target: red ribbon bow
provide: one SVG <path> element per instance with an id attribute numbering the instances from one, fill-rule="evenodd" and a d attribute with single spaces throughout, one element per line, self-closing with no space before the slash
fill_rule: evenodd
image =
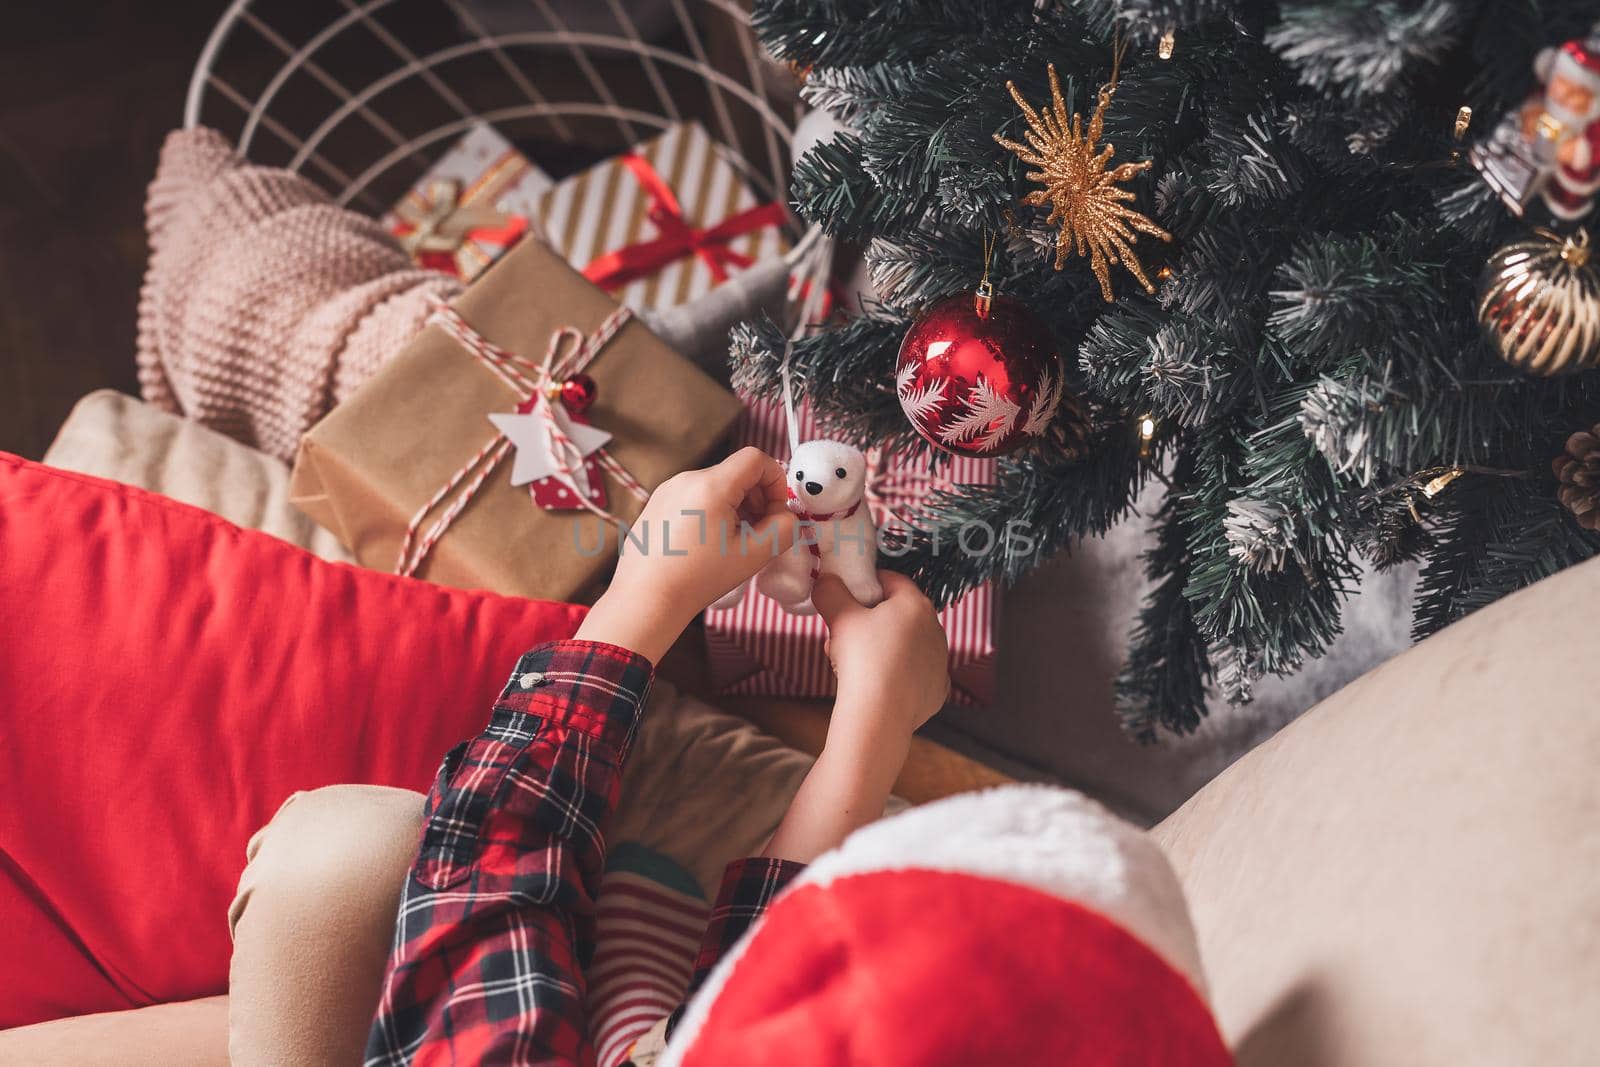
<path id="1" fill-rule="evenodd" d="M 651 198 L 646 217 L 655 225 L 658 237 L 600 255 L 581 272 L 592 282 L 607 291 L 618 289 L 638 279 L 651 276 L 672 263 L 693 254 L 706 264 L 716 285 L 727 280 L 730 268 L 744 269 L 752 265 L 754 258 L 727 247 L 733 239 L 772 226 L 780 226 L 787 220 L 784 206 L 776 201 L 748 209 L 705 229 L 691 226 L 670 186 L 644 157 L 629 152 L 618 157 Z"/>

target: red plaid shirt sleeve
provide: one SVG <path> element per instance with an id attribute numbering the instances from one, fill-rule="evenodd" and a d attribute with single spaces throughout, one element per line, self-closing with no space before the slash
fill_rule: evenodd
<path id="1" fill-rule="evenodd" d="M 684 1001 L 666 1022 L 666 1036 L 670 1037 L 681 1018 L 688 1003 L 698 991 L 721 958 L 756 924 L 779 893 L 803 871 L 806 865 L 795 861 L 764 857 L 736 860 L 726 867 L 718 895 L 704 932 Z"/>
<path id="2" fill-rule="evenodd" d="M 767 857 L 756 857 L 733 861 L 725 870 L 717 899 L 710 914 L 707 927 L 703 935 L 686 998 L 692 997 L 719 960 L 754 926 L 780 892 L 805 869 L 805 864 L 794 861 Z"/>
<path id="3" fill-rule="evenodd" d="M 650 662 L 619 647 L 570 640 L 525 653 L 497 702 L 484 732 L 448 753 L 427 801 L 420 853 L 405 886 L 377 1016 L 369 1035 L 365 1063 L 369 1067 L 476 1063 L 592 1065 L 595 1057 L 588 1033 L 580 966 L 592 939 L 593 900 L 605 859 L 600 828 L 617 803 L 623 766 L 652 677 Z"/>

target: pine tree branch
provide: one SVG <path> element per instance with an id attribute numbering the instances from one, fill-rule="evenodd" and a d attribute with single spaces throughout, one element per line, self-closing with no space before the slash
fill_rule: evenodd
<path id="1" fill-rule="evenodd" d="M 1206 693 L 1213 676 L 1205 638 L 1201 633 L 1184 590 L 1189 581 L 1191 557 L 1187 545 L 1193 533 L 1185 524 L 1179 502 L 1183 488 L 1193 473 L 1186 460 L 1181 460 L 1155 519 L 1155 541 L 1143 556 L 1146 574 L 1153 588 L 1140 612 L 1132 634 L 1127 659 L 1115 682 L 1115 702 L 1125 730 L 1140 743 L 1155 743 L 1160 728 L 1182 735 L 1197 729 L 1206 712 Z"/>
<path id="2" fill-rule="evenodd" d="M 1548 478 L 1522 479 L 1468 476 L 1455 485 L 1439 525 L 1437 550 L 1428 556 L 1421 571 L 1413 635 L 1420 639 L 1503 596 L 1593 557 L 1600 548 L 1600 537 L 1581 529 L 1555 498 Z"/>
<path id="3" fill-rule="evenodd" d="M 1421 4 L 1403 5 L 1387 1 L 1353 4 L 1336 2 L 1290 3 L 1283 6 L 1282 21 L 1267 34 L 1266 41 L 1296 69 L 1301 83 L 1323 92 L 1333 92 L 1352 97 L 1390 92 L 1400 86 L 1402 78 L 1416 65 L 1435 64 L 1455 45 L 1461 29 L 1462 5 L 1456 0 L 1423 0 Z"/>

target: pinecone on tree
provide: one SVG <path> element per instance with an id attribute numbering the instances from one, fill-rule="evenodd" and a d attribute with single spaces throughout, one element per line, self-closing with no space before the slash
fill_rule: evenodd
<path id="1" fill-rule="evenodd" d="M 1573 433 L 1567 440 L 1564 453 L 1554 459 L 1552 466 L 1559 483 L 1558 498 L 1575 516 L 1580 526 L 1590 531 L 1600 531 L 1600 423 L 1590 430 Z"/>

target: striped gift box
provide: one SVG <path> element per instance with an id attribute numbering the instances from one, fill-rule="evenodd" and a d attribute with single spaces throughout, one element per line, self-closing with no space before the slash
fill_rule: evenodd
<path id="1" fill-rule="evenodd" d="M 631 169 L 619 160 L 609 160 L 561 182 L 543 196 L 538 215 L 548 243 L 574 267 L 584 271 L 606 256 L 657 241 L 663 234 L 650 212 L 660 204 Z M 700 232 L 741 213 L 759 208 L 758 200 L 704 129 L 696 123 L 675 124 L 657 137 L 634 148 L 631 153 L 647 162 L 676 200 L 685 224 Z M 635 310 L 662 309 L 680 305 L 711 290 L 718 280 L 704 257 L 687 250 L 650 274 L 611 290 L 611 296 Z M 780 224 L 765 225 L 719 244 L 735 255 L 755 263 L 782 254 L 789 248 Z"/>
<path id="2" fill-rule="evenodd" d="M 712 686 L 719 694 L 803 697 L 829 697 L 835 693 L 835 679 L 825 651 L 826 629 L 820 617 L 791 615 L 750 584 L 742 600 L 730 608 L 707 610 L 705 624 Z M 983 707 L 993 702 L 996 653 L 992 637 L 996 590 L 988 582 L 972 590 L 939 613 L 949 644 L 953 701 Z M 896 466 L 869 461 L 868 502 L 879 528 L 895 525 L 897 518 L 913 510 L 918 496 L 937 484 L 980 484 L 994 481 L 996 461 L 957 456 L 930 477 L 927 458 Z M 771 455 L 784 456 L 788 450 L 782 408 L 776 404 L 749 405 L 733 428 L 731 448 L 754 445 Z M 798 414 L 801 440 L 816 436 L 815 425 L 804 408 Z"/>

